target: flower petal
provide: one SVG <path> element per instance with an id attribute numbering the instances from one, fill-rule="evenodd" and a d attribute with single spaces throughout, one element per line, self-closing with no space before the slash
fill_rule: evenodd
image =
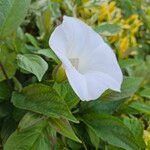
<path id="1" fill-rule="evenodd" d="M 94 38 L 93 35 L 93 30 L 83 22 L 76 18 L 72 17 L 64 16 L 62 24 L 58 26 L 52 34 L 50 39 L 49 42 L 50 47 L 56 52 L 57 51 L 64 53 L 70 58 L 78 57 L 80 55 L 85 51 L 86 54 L 87 50 L 91 50 L 90 51 L 97 47 L 100 42 L 102 39 L 98 34 L 94 32 Z M 89 45 L 88 49 L 84 46 Z M 95 43 L 95 39 L 96 37 L 96 41 Z M 97 42 L 98 40 L 98 44 Z"/>
<path id="2" fill-rule="evenodd" d="M 81 21 L 76 18 L 70 17 L 65 16 L 62 24 L 58 26 L 52 34 L 49 43 L 50 47 L 51 47 L 62 62 L 65 68 L 68 79 L 72 87 L 78 96 L 83 100 L 90 100 L 97 99 L 105 90 L 109 88 L 113 90 L 120 91 L 120 87 L 123 79 L 123 76 L 115 55 L 113 51 L 103 40 L 100 35 L 96 33 L 93 29 Z M 71 59 L 73 60 L 78 58 L 79 62 L 77 70 L 74 68 L 70 60 Z"/>
<path id="3" fill-rule="evenodd" d="M 85 74 L 89 72 L 98 72 L 106 74 L 106 75 L 117 83 L 114 85 L 118 85 L 117 87 L 112 86 L 108 87 L 113 90 L 120 91 L 120 87 L 123 80 L 123 76 L 121 70 L 119 66 L 115 55 L 111 48 L 105 43 L 104 42 L 92 51 L 90 55 L 86 54 L 85 53 L 84 58 L 85 64 L 82 64 L 79 69 L 81 70 L 82 74 Z M 86 65 L 87 64 L 89 65 Z"/>
<path id="4" fill-rule="evenodd" d="M 66 70 L 66 73 L 69 81 L 73 89 L 80 98 L 82 100 L 88 101 L 89 100 L 94 100 L 98 98 L 102 93 L 110 87 L 113 87 L 114 89 L 119 86 L 115 81 L 106 74 L 98 72 L 94 72 L 88 73 L 84 75 L 83 75 L 78 72 L 74 68 Z"/>

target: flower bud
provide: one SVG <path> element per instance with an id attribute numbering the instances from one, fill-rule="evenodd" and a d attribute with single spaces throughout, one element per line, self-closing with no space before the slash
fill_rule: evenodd
<path id="1" fill-rule="evenodd" d="M 56 66 L 53 71 L 52 75 L 54 80 L 59 83 L 65 80 L 66 80 L 66 74 L 64 69 L 62 65 L 63 64 L 60 64 Z"/>

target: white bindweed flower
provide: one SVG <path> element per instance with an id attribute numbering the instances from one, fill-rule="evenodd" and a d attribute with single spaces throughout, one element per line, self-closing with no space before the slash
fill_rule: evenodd
<path id="1" fill-rule="evenodd" d="M 93 100 L 98 98 L 105 90 L 110 89 L 117 91 L 120 91 L 121 84 L 123 79 L 123 76 L 115 55 L 113 51 L 103 40 L 100 35 L 96 33 L 93 29 L 78 19 L 73 17 L 64 16 L 63 23 L 56 28 L 50 37 L 49 44 L 52 49 L 61 61 L 66 73 L 68 80 L 76 94 L 80 97 L 81 100 Z"/>

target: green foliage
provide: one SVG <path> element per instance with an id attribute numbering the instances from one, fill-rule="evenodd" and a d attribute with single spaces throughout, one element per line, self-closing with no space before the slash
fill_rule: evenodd
<path id="1" fill-rule="evenodd" d="M 143 139 L 141 138 L 143 135 L 143 126 L 142 122 L 135 118 L 130 118 L 132 119 L 126 118 L 125 117 L 123 121 L 124 123 L 130 130 L 135 138 L 136 142 L 139 146 L 140 147 L 142 148 L 140 149 L 144 149 L 145 148 L 145 144 Z"/>
<path id="2" fill-rule="evenodd" d="M 150 99 L 150 88 L 146 88 L 140 92 L 140 95 L 146 98 Z"/>
<path id="3" fill-rule="evenodd" d="M 32 73 L 37 77 L 39 81 L 41 81 L 43 76 L 47 70 L 48 69 L 48 65 L 45 60 L 44 60 L 39 56 L 31 54 L 26 54 L 22 55 L 20 53 L 17 57 L 18 61 L 18 65 L 20 68 Z"/>
<path id="4" fill-rule="evenodd" d="M 49 117 L 64 117 L 72 121 L 77 122 L 77 121 L 71 113 L 67 105 L 64 100 L 60 97 L 58 95 L 55 91 L 54 89 L 53 89 L 49 86 L 42 84 L 38 83 L 40 84 L 32 84 L 24 88 L 21 93 L 14 92 L 12 96 L 12 101 L 13 103 L 16 107 L 28 110 L 39 113 L 45 115 Z"/>
<path id="5" fill-rule="evenodd" d="M 16 54 L 13 52 L 8 52 L 8 50 L 4 47 L 2 46 L 1 50 L 2 49 L 0 56 L 0 61 L 1 65 L 0 70 L 0 81 L 2 81 L 6 79 L 9 79 L 13 77 L 16 71 L 16 64 L 15 66 L 16 60 L 15 61 L 16 57 Z"/>
<path id="6" fill-rule="evenodd" d="M 48 137 L 45 132 L 47 131 L 44 131 L 47 126 L 47 124 L 44 120 L 40 122 L 39 123 L 34 125 L 29 128 L 27 128 L 20 130 L 16 130 L 9 138 L 6 143 L 4 147 L 4 150 L 9 150 L 13 149 L 17 150 L 24 149 L 30 149 L 34 150 L 35 149 L 40 150 L 44 148 L 46 150 L 48 150 L 50 146 L 50 143 Z M 25 137 L 27 138 L 24 138 Z"/>
<path id="7" fill-rule="evenodd" d="M 97 135 L 105 141 L 106 141 L 110 144 L 130 150 L 139 150 L 139 148 L 133 136 L 127 127 L 118 119 L 114 117 L 106 115 L 101 115 L 94 113 L 83 115 L 81 118 L 81 120 L 87 124 Z"/>
<path id="8" fill-rule="evenodd" d="M 53 60 L 57 63 L 60 63 L 59 59 L 57 57 L 51 49 L 43 49 L 39 50 L 35 53 L 48 57 L 46 58 L 51 58 Z"/>
<path id="9" fill-rule="evenodd" d="M 0 149 L 9 150 L 83 150 L 149 150 L 150 140 L 150 53 L 150 24 L 149 20 L 150 16 L 150 2 L 143 0 L 110 0 L 109 2 L 116 2 L 116 6 L 112 3 L 109 9 L 101 11 L 101 16 L 99 16 L 100 6 L 104 2 L 96 1 L 87 2 L 79 0 L 31 0 L 0 0 Z M 123 43 L 125 46 L 128 44 L 127 57 L 123 59 L 119 57 L 118 60 L 124 75 L 124 79 L 121 88 L 121 92 L 116 92 L 108 89 L 105 93 L 96 100 L 92 101 L 81 101 L 72 88 L 64 73 L 63 80 L 58 80 L 54 77 L 58 76 L 58 66 L 61 66 L 61 62 L 49 47 L 48 41 L 52 32 L 62 21 L 63 15 L 75 16 L 83 20 L 94 28 L 97 33 L 101 34 L 118 55 L 120 49 L 116 49 L 121 39 L 130 35 L 129 43 Z M 137 33 L 132 32 L 129 24 L 133 25 L 136 22 L 127 24 L 121 22 L 134 21 L 127 18 L 138 14 L 139 19 L 142 23 Z M 118 19 L 114 16 L 118 14 L 122 16 Z M 118 39 L 114 42 L 109 42 L 113 39 Z M 136 45 L 131 44 L 135 39 Z M 63 71 L 59 70 L 62 76 Z M 103 15 L 108 17 L 103 19 Z M 101 18 L 103 21 L 98 22 Z M 116 12 L 109 13 L 114 10 Z"/>
<path id="10" fill-rule="evenodd" d="M 104 23 L 99 26 L 95 28 L 96 32 L 97 32 L 105 36 L 110 36 L 118 34 L 121 30 L 121 27 L 118 25 L 106 23 Z"/>
<path id="11" fill-rule="evenodd" d="M 59 133 L 67 137 L 72 139 L 73 140 L 78 141 L 76 142 L 81 142 L 77 137 L 74 132 L 70 124 L 67 120 L 63 119 L 49 119 L 50 124 L 52 124 L 52 125 L 58 133 Z"/>
<path id="12" fill-rule="evenodd" d="M 25 17 L 26 14 L 31 0 L 26 0 L 22 1 L 18 0 L 1 0 L 0 5 L 0 21 L 1 19 L 0 24 L 0 38 L 3 38 L 9 35 L 14 31 L 17 29 L 17 28 L 22 22 Z"/>

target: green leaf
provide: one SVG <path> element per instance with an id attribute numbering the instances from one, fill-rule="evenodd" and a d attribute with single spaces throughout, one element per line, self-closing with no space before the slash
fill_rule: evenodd
<path id="1" fill-rule="evenodd" d="M 1 102 L 0 105 L 0 118 L 2 118 L 8 116 L 12 110 L 10 105 L 6 102 Z"/>
<path id="2" fill-rule="evenodd" d="M 28 9 L 31 0 L 1 0 L 0 3 L 0 38 L 5 37 L 9 35 L 18 28 L 18 27 L 22 22 L 24 19 Z"/>
<path id="3" fill-rule="evenodd" d="M 86 102 L 81 102 L 80 111 L 81 114 L 92 113 L 102 114 L 103 113 L 110 114 L 114 113 L 117 109 L 124 101 L 125 100 L 118 100 L 114 101 L 116 100 L 110 101 L 103 101 L 99 99 L 99 100 L 92 101 Z"/>
<path id="4" fill-rule="evenodd" d="M 19 93 L 22 89 L 22 86 L 18 79 L 15 77 L 12 78 L 14 85 L 14 87 L 15 91 L 19 91 Z"/>
<path id="5" fill-rule="evenodd" d="M 134 13 L 136 13 L 134 9 L 135 8 L 135 4 L 139 2 L 135 2 L 131 0 L 122 0 L 124 1 L 121 0 L 116 1 L 118 2 L 121 8 L 124 13 L 125 17 L 128 17 Z"/>
<path id="6" fill-rule="evenodd" d="M 1 133 L 0 131 L 0 136 L 3 142 L 3 144 L 4 144 L 12 133 L 13 133 L 17 126 L 17 124 L 14 119 L 10 117 L 6 117 L 5 119 L 4 117 L 4 120 L 2 124 Z"/>
<path id="7" fill-rule="evenodd" d="M 48 69 L 48 65 L 46 61 L 39 56 L 32 54 L 25 54 L 23 55 L 19 54 L 17 58 L 18 58 L 18 63 L 19 67 L 29 72 L 33 73 L 37 77 L 39 81 L 41 81 L 43 76 L 47 70 Z"/>
<path id="8" fill-rule="evenodd" d="M 124 118 L 123 123 L 124 121 L 124 123 L 130 130 L 133 134 L 135 138 L 136 141 L 141 149 L 145 149 L 145 145 L 143 137 L 143 132 L 144 130 L 142 122 L 140 121 L 136 118 Z"/>
<path id="9" fill-rule="evenodd" d="M 3 81 L 4 82 L 0 82 L 0 102 L 2 100 L 6 100 L 10 97 L 11 93 L 10 88 L 7 82 Z"/>
<path id="10" fill-rule="evenodd" d="M 96 134 L 91 128 L 87 127 L 87 131 L 89 135 L 91 141 L 94 146 L 95 146 L 96 150 L 98 150 L 99 145 L 100 143 L 100 139 Z"/>
<path id="11" fill-rule="evenodd" d="M 30 35 L 32 34 L 26 33 L 25 35 L 30 43 L 36 48 L 39 49 L 40 48 L 38 43 L 34 37 L 35 36 Z"/>
<path id="12" fill-rule="evenodd" d="M 56 63 L 60 63 L 60 61 L 55 54 L 51 49 L 41 49 L 39 50 L 35 53 L 42 55 L 43 55 L 54 60 Z"/>
<path id="13" fill-rule="evenodd" d="M 119 60 L 119 64 L 121 67 L 122 68 L 133 67 L 139 65 L 140 65 L 141 61 L 139 59 L 135 59 L 130 58 L 126 59 L 123 59 Z"/>
<path id="14" fill-rule="evenodd" d="M 59 117 L 63 117 L 72 121 L 77 122 L 77 121 L 73 115 L 71 113 L 67 105 L 63 99 L 59 96 L 55 90 L 48 86 L 43 84 L 33 84 L 24 88 L 21 93 L 15 92 L 14 92 L 12 97 L 12 101 L 15 106 L 19 108 L 28 110 L 45 115 L 49 117 L 53 117 L 57 118 Z"/>
<path id="15" fill-rule="evenodd" d="M 6 75 L 8 79 L 12 78 L 14 75 L 16 71 L 16 66 L 17 68 L 16 63 L 16 59 L 15 61 L 16 57 L 16 54 L 12 52 L 9 53 L 7 49 L 6 48 L 2 46 L 1 48 L 0 46 L 0 62 L 3 67 L 4 68 L 0 67 L 0 81 L 6 80 Z M 2 48 L 2 52 L 1 50 Z"/>
<path id="16" fill-rule="evenodd" d="M 42 119 L 43 121 L 44 117 L 38 114 L 29 112 L 25 114 L 19 123 L 18 128 L 19 130 L 23 130 L 32 126 L 33 126 L 38 123 L 41 122 Z"/>
<path id="17" fill-rule="evenodd" d="M 121 92 L 119 92 L 109 91 L 103 94 L 102 97 L 99 98 L 102 100 L 118 100 L 130 97 L 130 96 L 134 95 L 134 94 L 138 89 L 142 81 L 142 78 L 136 77 L 124 77 L 124 80 L 121 87 Z"/>
<path id="18" fill-rule="evenodd" d="M 128 106 L 140 112 L 145 114 L 150 115 L 150 104 L 149 103 L 145 103 L 137 101 L 132 103 Z"/>
<path id="19" fill-rule="evenodd" d="M 119 147 L 129 150 L 139 150 L 139 148 L 132 133 L 130 131 L 120 120 L 114 117 L 107 115 L 99 115 L 94 113 L 92 114 L 88 114 L 81 116 L 81 120 L 90 128 L 94 131 L 97 135 L 98 136 L 105 141 L 109 142 L 108 143 L 113 145 Z"/>
<path id="20" fill-rule="evenodd" d="M 102 23 L 101 25 L 95 28 L 95 31 L 105 36 L 110 36 L 118 34 L 121 30 L 121 27 L 119 25 L 115 24 L 106 23 Z"/>
<path id="21" fill-rule="evenodd" d="M 150 88 L 146 88 L 139 93 L 142 97 L 144 97 L 150 99 Z"/>
<path id="22" fill-rule="evenodd" d="M 81 144 L 81 142 L 75 134 L 69 122 L 70 121 L 68 121 L 65 119 L 54 119 L 50 118 L 49 121 L 52 126 L 56 131 L 65 136 L 77 142 L 80 142 Z"/>
<path id="23" fill-rule="evenodd" d="M 5 145 L 4 146 L 4 150 L 35 150 L 49 150 L 50 146 L 50 142 L 48 138 L 48 137 L 44 131 L 47 125 L 46 120 L 45 122 L 44 120 L 39 123 L 29 128 L 22 130 L 16 130 L 8 139 Z"/>
<path id="24" fill-rule="evenodd" d="M 50 8 L 52 15 L 52 17 L 54 20 L 60 17 L 61 17 L 60 4 L 56 2 L 50 2 Z"/>
<path id="25" fill-rule="evenodd" d="M 119 92 L 110 91 L 106 91 L 101 97 L 94 101 L 85 102 L 81 102 L 80 113 L 82 114 L 95 113 L 99 114 L 104 113 L 111 114 L 115 112 L 119 106 L 123 103 L 125 98 L 132 96 L 136 91 L 138 89 L 141 82 L 142 81 L 141 78 L 125 77 L 123 82 L 122 85 L 120 94 Z"/>
<path id="26" fill-rule="evenodd" d="M 77 96 L 68 82 L 63 82 L 61 83 L 55 83 L 53 87 L 57 92 L 65 101 L 69 107 L 70 109 L 77 105 L 77 104 L 80 100 L 78 96 Z"/>

